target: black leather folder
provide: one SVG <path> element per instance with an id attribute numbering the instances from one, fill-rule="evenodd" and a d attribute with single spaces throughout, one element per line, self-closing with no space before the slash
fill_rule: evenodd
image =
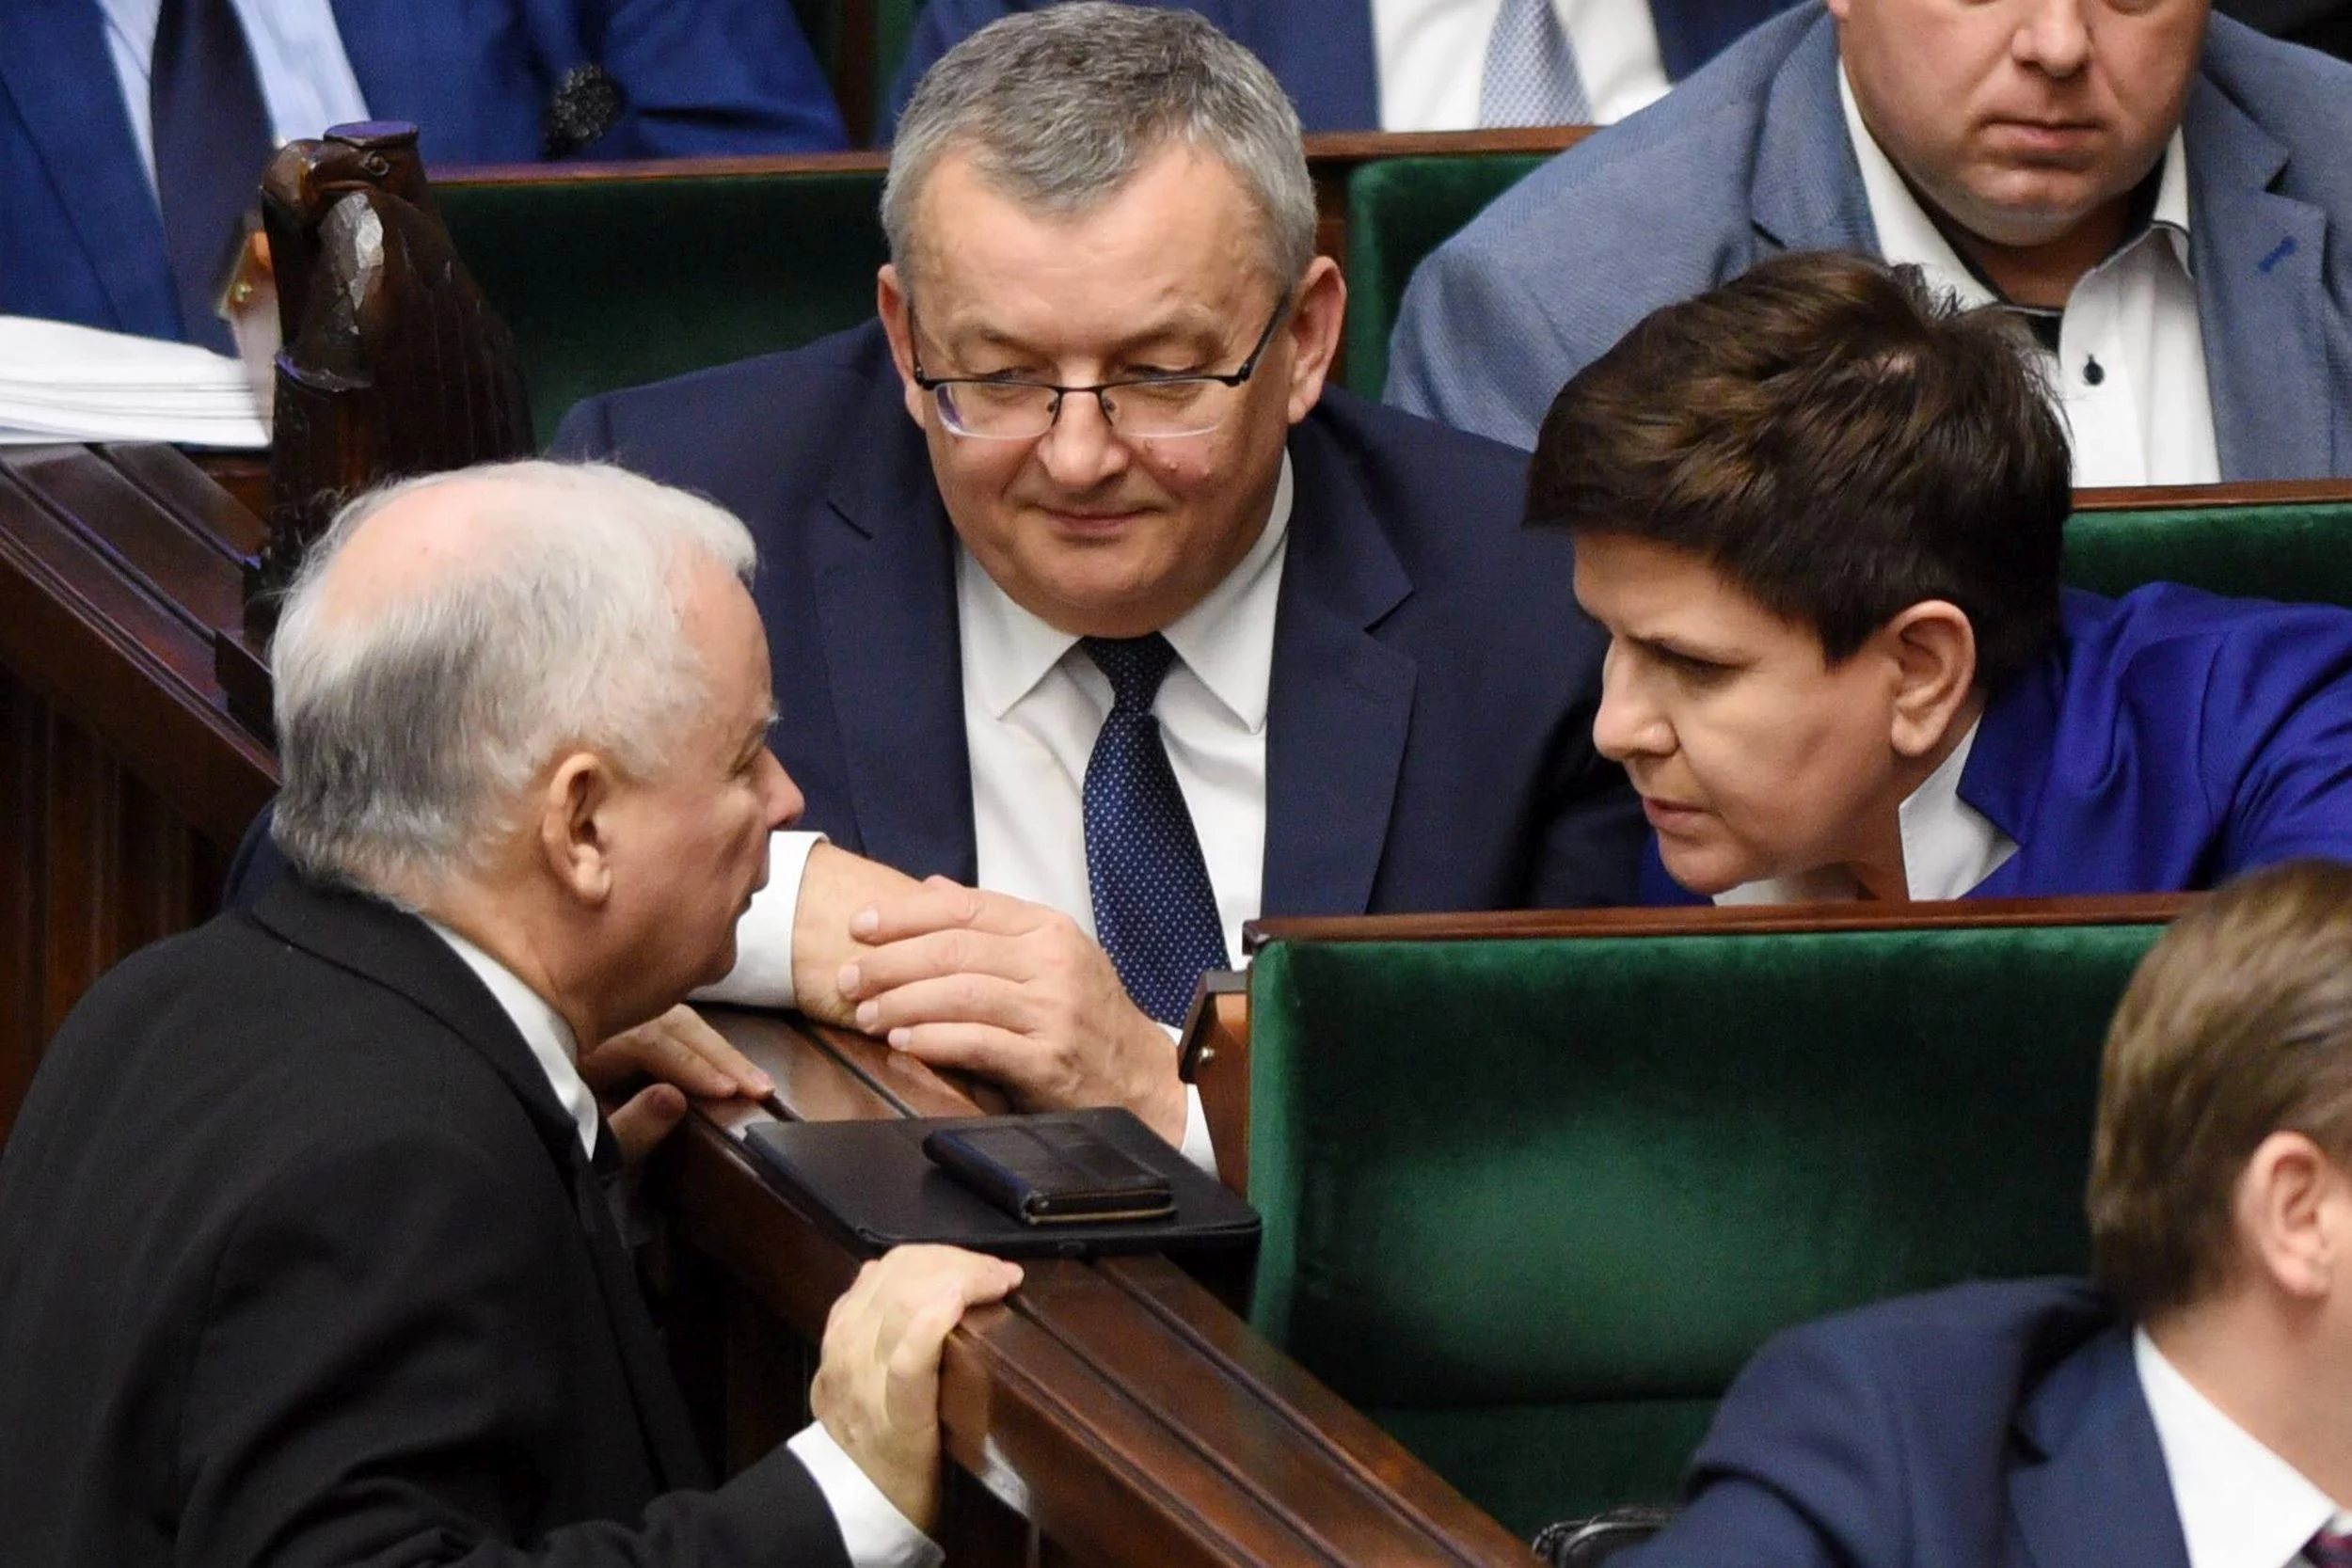
<path id="1" fill-rule="evenodd" d="M 1028 1226 L 994 1206 L 930 1160 L 921 1144 L 932 1131 L 987 1125 L 1009 1118 L 950 1118 L 760 1123 L 746 1135 L 768 1178 L 791 1202 L 862 1255 L 876 1255 L 903 1243 L 942 1243 L 1009 1258 L 1086 1257 L 1154 1251 L 1179 1257 L 1210 1252 L 1245 1252 L 1257 1244 L 1261 1222 L 1255 1211 L 1186 1160 L 1123 1108 L 1044 1114 L 1027 1120 L 1076 1121 L 1167 1179 L 1175 1200 L 1174 1212 L 1161 1219 Z"/>

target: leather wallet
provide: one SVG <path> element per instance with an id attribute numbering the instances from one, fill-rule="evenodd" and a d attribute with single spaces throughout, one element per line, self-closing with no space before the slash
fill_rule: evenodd
<path id="1" fill-rule="evenodd" d="M 1158 1219 L 1174 1214 L 1175 1199 L 1168 1180 L 1126 1153 L 1081 1121 L 1036 1117 L 935 1130 L 923 1139 L 924 1154 L 990 1203 L 1027 1226 Z"/>

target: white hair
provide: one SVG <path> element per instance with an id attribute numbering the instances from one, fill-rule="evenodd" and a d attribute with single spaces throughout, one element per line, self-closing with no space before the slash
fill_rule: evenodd
<path id="1" fill-rule="evenodd" d="M 597 751 L 632 776 L 653 772 L 707 700 L 707 680 L 684 627 L 675 577 L 689 560 L 704 558 L 749 584 L 756 550 L 742 522 L 711 502 L 608 466 L 530 462 L 485 466 L 400 482 L 352 500 L 313 546 L 290 588 L 271 652 L 281 783 L 273 833 L 290 863 L 306 873 L 408 902 L 483 864 L 492 847 L 516 827 L 528 790 L 552 758 L 574 747 Z M 459 482 L 480 486 L 468 499 L 475 546 L 459 562 L 395 593 L 363 594 L 360 608 L 323 608 L 325 580 L 354 532 L 397 499 Z"/>
<path id="2" fill-rule="evenodd" d="M 1074 0 L 993 21 L 949 50 L 921 79 L 898 126 L 881 208 L 893 262 L 910 278 L 915 245 L 914 218 L 921 190 L 939 161 L 951 152 L 967 154 L 982 178 L 1024 204 L 1064 217 L 1086 213 L 1111 197 L 1164 148 L 1180 143 L 1217 157 L 1238 177 L 1259 212 L 1267 266 L 1285 291 L 1301 278 L 1314 255 L 1317 213 L 1295 110 L 1271 73 L 1252 53 L 1189 11 Z"/>

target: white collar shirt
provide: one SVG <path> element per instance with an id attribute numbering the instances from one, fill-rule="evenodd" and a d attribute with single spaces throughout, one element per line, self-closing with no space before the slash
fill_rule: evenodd
<path id="1" fill-rule="evenodd" d="M 2165 150 L 2151 222 L 2076 283 L 2060 318 L 2058 349 L 2040 353 L 2070 430 L 2076 486 L 2210 483 L 2221 477 L 2189 245 L 2188 153 L 2177 128 Z M 1917 264 L 1931 281 L 1971 305 L 1995 302 L 1994 292 L 1960 258 L 1866 125 L 1841 65 L 1839 85 L 1847 129 L 1857 159 L 1881 256 L 1889 262 Z"/>
<path id="2" fill-rule="evenodd" d="M 594 1156 L 600 1114 L 596 1101 L 577 1068 L 578 1049 L 573 1031 L 553 1006 L 497 958 L 452 928 L 429 917 L 421 917 L 485 985 L 523 1039 L 561 1105 L 578 1128 L 584 1152 Z"/>
<path id="3" fill-rule="evenodd" d="M 1962 898 L 2016 853 L 2018 844 L 1958 794 L 1980 724 L 1972 724 L 1959 744 L 1899 806 L 1899 818 L 1907 895 L 1915 901 Z M 1850 874 L 1837 869 L 1755 880 L 1736 886 L 1713 897 L 1717 905 L 1764 905 L 1860 899 L 1864 892 Z"/>
<path id="4" fill-rule="evenodd" d="M 276 142 L 320 135 L 331 125 L 369 119 L 368 109 L 337 26 L 330 0 L 230 0 L 245 34 Z M 102 0 L 107 45 L 143 168 L 151 188 L 155 178 L 150 91 L 153 48 L 163 0 Z"/>
<path id="5" fill-rule="evenodd" d="M 1371 0 L 1381 130 L 1395 132 L 1463 130 L 1478 126 L 1487 46 L 1504 0 Z M 1644 0 L 1554 0 L 1554 8 L 1570 45 L 1596 123 L 1608 124 L 1633 113 L 1666 94 L 1669 85 L 1650 6 Z"/>
<path id="6" fill-rule="evenodd" d="M 2341 1517 L 2336 1502 L 2218 1408 L 2165 1357 L 2143 1328 L 2134 1333 L 2134 1357 L 2138 1382 L 2153 1418 L 2186 1547 L 2189 1568 L 2304 1568 L 2304 1547 L 2317 1531 Z"/>

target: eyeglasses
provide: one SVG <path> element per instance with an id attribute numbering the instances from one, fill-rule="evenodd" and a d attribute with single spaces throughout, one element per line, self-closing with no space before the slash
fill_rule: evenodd
<path id="1" fill-rule="evenodd" d="M 958 436 L 994 440 L 1035 440 L 1054 426 L 1066 395 L 1092 394 L 1108 427 L 1130 438 L 1168 438 L 1204 434 L 1220 426 L 1239 400 L 1232 394 L 1251 378 L 1291 301 L 1287 295 L 1278 305 L 1240 368 L 1232 373 L 1140 376 L 1085 386 L 1065 386 L 1007 376 L 937 378 L 925 374 L 916 347 L 912 376 L 917 387 L 932 395 L 946 428 Z M 910 304 L 910 333 L 920 336 Z"/>

